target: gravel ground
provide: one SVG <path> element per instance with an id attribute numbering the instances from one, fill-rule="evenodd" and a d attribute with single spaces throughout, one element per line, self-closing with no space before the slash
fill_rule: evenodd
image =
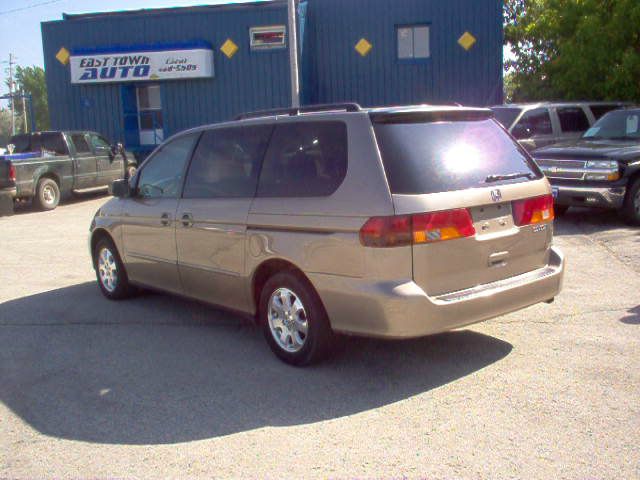
<path id="1" fill-rule="evenodd" d="M 96 287 L 86 244 L 90 218 L 105 198 L 93 196 L 42 214 L 25 209 L 0 221 L 0 478 L 158 478 L 162 477 L 341 478 L 640 478 L 640 229 L 629 229 L 612 213 L 573 209 L 556 223 L 556 242 L 569 257 L 564 290 L 553 305 L 540 305 L 463 330 L 413 341 L 393 342 L 344 338 L 333 359 L 322 365 L 304 370 L 287 367 L 273 357 L 256 328 L 231 314 L 187 300 L 151 293 L 120 304 L 104 300 Z"/>

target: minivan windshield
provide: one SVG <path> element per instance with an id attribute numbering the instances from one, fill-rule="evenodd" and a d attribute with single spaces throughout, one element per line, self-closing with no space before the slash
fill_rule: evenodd
<path id="1" fill-rule="evenodd" d="M 583 134 L 582 138 L 586 140 L 625 140 L 636 141 L 640 140 L 640 110 L 619 110 L 608 113 L 599 120 L 588 130 Z"/>
<path id="2" fill-rule="evenodd" d="M 491 109 L 494 113 L 495 119 L 502 124 L 505 128 L 509 129 L 520 113 L 521 113 L 522 109 L 513 107 L 491 107 Z"/>
<path id="3" fill-rule="evenodd" d="M 380 123 L 374 119 L 374 128 L 391 191 L 396 194 L 424 194 L 459 190 L 526 181 L 543 177 L 542 173 L 522 148 L 492 119 L 484 117 L 479 119 L 445 120 L 403 123 L 396 121 Z"/>

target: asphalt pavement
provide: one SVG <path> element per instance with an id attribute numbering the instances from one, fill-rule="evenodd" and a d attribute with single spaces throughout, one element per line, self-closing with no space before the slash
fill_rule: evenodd
<path id="1" fill-rule="evenodd" d="M 563 291 L 552 305 L 543 304 L 458 331 L 406 342 L 341 338 L 333 358 L 318 366 L 301 370 L 282 364 L 272 355 L 257 328 L 231 313 L 180 298 L 150 292 L 123 302 L 109 302 L 98 292 L 86 242 L 90 220 L 106 196 L 84 196 L 51 212 L 36 212 L 23 206 L 13 217 L 0 217 L 0 478 L 242 478 L 597 478 L 640 478 L 640 228 L 628 228 L 615 213 L 573 209 L 556 222 L 556 240 L 569 259 Z"/>

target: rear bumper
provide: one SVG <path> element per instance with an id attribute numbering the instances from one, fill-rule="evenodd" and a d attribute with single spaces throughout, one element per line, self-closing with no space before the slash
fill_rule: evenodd
<path id="1" fill-rule="evenodd" d="M 553 190 L 557 189 L 557 195 L 555 199 L 556 204 L 564 206 L 577 206 L 596 207 L 616 209 L 621 208 L 623 204 L 626 191 L 626 186 L 606 187 L 588 187 L 578 186 L 556 185 L 552 184 Z"/>
<path id="2" fill-rule="evenodd" d="M 17 196 L 17 189 L 14 185 L 13 187 L 6 187 L 0 188 L 0 196 L 14 198 Z"/>
<path id="3" fill-rule="evenodd" d="M 359 335 L 393 338 L 408 338 L 424 336 L 450 330 L 499 316 L 538 303 L 553 299 L 561 290 L 565 263 L 563 254 L 556 248 L 552 246 L 549 264 L 543 268 L 493 283 L 435 297 L 429 296 L 416 284 L 412 281 L 373 283 L 359 279 L 339 278 L 320 275 L 309 275 L 322 299 L 335 331 Z"/>

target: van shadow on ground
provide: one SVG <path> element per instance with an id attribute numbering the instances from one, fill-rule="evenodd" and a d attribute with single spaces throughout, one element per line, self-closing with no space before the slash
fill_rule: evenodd
<path id="1" fill-rule="evenodd" d="M 430 390 L 464 377 L 507 356 L 513 346 L 496 338 L 469 331 L 454 332 L 417 340 L 398 342 L 343 338 L 335 356 L 325 364 L 301 370 L 282 364 L 269 352 L 259 330 L 246 321 L 226 312 L 175 297 L 149 294 L 124 302 L 110 302 L 102 298 L 94 284 L 88 283 L 0 303 L 0 400 L 35 430 L 52 437 L 109 444 L 167 444 L 209 438 L 270 426 L 288 426 L 333 419 L 387 405 Z"/>

